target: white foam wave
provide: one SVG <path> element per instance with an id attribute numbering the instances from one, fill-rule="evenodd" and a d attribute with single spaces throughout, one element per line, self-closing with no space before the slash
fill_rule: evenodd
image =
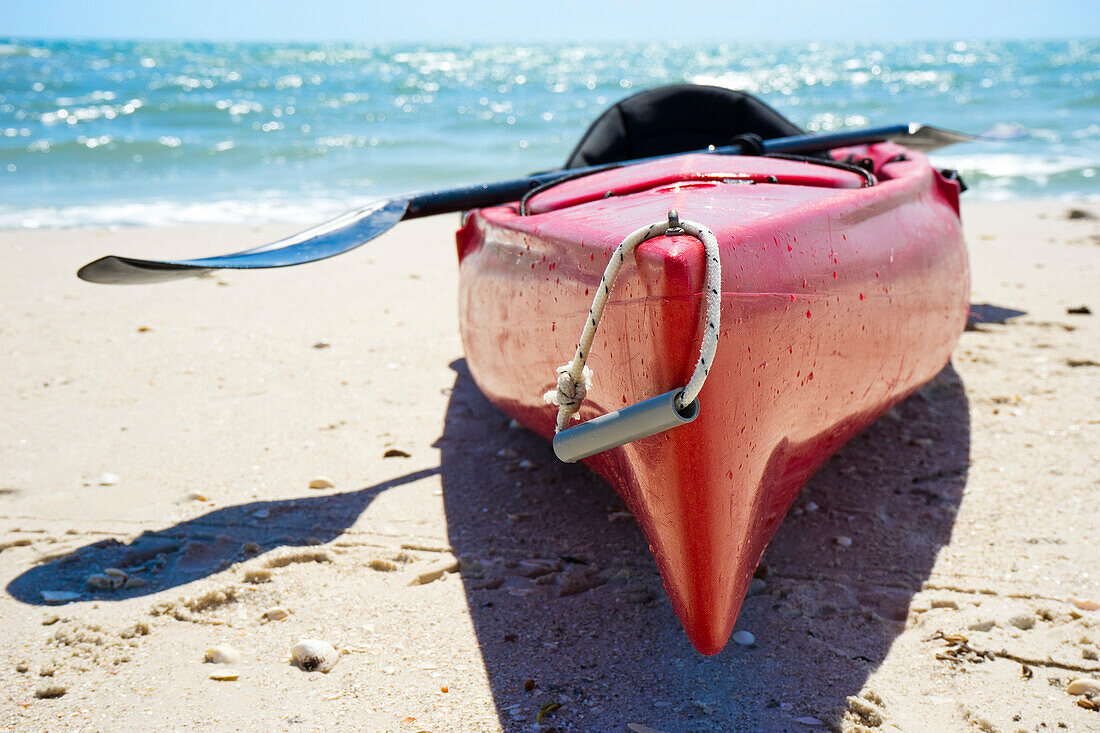
<path id="1" fill-rule="evenodd" d="M 958 170 L 964 174 L 979 174 L 993 178 L 1025 178 L 1037 181 L 1059 174 L 1078 172 L 1085 178 L 1093 178 L 1100 167 L 1100 159 L 1083 156 L 1062 156 L 1028 155 L 1009 153 L 952 155 L 935 153 L 931 156 L 936 164 Z"/>
<path id="2" fill-rule="evenodd" d="M 280 223 L 313 224 L 365 204 L 371 197 L 346 198 L 336 194 L 293 197 L 277 191 L 268 191 L 251 200 L 185 201 L 176 200 L 122 201 L 64 206 L 21 207 L 0 203 L 0 228 L 15 229 L 97 228 L 124 226 L 226 225 Z M 1100 199 L 1100 158 L 1086 156 L 1028 155 L 1009 153 L 984 154 L 932 154 L 935 166 L 957 169 L 971 186 L 967 200 L 1008 200 L 1024 198 L 1077 199 Z"/>
<path id="3" fill-rule="evenodd" d="M 14 207 L 0 204 L 0 228 L 45 229 L 80 227 L 95 228 L 125 226 L 233 225 L 240 224 L 293 223 L 308 224 L 317 223 L 366 203 L 367 199 L 360 201 L 338 198 L 303 199 L 225 200 L 214 202 L 192 202 L 161 200 L 145 202 L 122 202 L 68 206 Z"/>

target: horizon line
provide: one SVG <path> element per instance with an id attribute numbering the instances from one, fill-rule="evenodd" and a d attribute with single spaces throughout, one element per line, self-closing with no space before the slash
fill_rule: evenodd
<path id="1" fill-rule="evenodd" d="M 0 35 L 0 42 L 42 42 L 65 41 L 131 43 L 151 42 L 188 43 L 280 44 L 315 45 L 323 44 L 371 46 L 416 45 L 434 44 L 456 46 L 495 45 L 520 46 L 580 46 L 601 43 L 661 43 L 686 45 L 690 42 L 656 36 L 649 38 L 625 37 L 618 39 L 581 39 L 573 41 L 559 40 L 517 40 L 513 41 L 485 39 L 465 40 L 424 39 L 356 40 L 339 38 L 319 39 L 184 37 L 154 35 L 143 37 L 62 35 L 58 36 L 16 36 Z M 821 44 L 848 43 L 858 45 L 891 43 L 1024 42 L 1030 41 L 1047 42 L 1098 42 L 1099 35 L 1082 37 L 1052 36 L 926 37 L 902 38 L 877 38 L 874 42 L 847 38 L 765 40 L 757 39 L 709 40 L 693 39 L 690 44 L 722 45 Z"/>

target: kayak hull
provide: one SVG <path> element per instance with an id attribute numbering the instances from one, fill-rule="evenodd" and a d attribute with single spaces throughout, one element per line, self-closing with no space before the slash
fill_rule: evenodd
<path id="1" fill-rule="evenodd" d="M 670 209 L 715 231 L 721 253 L 723 280 L 720 340 L 694 422 L 585 459 L 617 492 L 641 524 L 670 598 L 691 642 L 704 654 L 718 653 L 727 641 L 761 554 L 803 485 L 825 460 L 856 433 L 935 375 L 948 360 L 967 319 L 970 274 L 958 214 L 958 184 L 935 171 L 920 154 L 886 143 L 839 152 L 867 159 L 879 182 L 867 187 L 865 175 L 806 162 L 747 157 L 689 156 L 611 171 L 555 186 L 524 203 L 471 212 L 457 236 L 460 265 L 460 327 L 471 375 L 497 408 L 541 435 L 553 438 L 556 409 L 541 398 L 556 385 L 556 368 L 570 359 L 608 258 L 624 237 L 638 227 L 663 220 Z M 687 235 L 653 239 L 640 246 L 617 279 L 587 362 L 595 375 L 578 417 L 585 420 L 685 385 L 694 367 L 702 335 L 704 257 L 701 243 Z"/>

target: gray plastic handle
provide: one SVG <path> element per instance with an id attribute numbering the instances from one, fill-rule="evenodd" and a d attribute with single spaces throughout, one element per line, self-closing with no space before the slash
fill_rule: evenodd
<path id="1" fill-rule="evenodd" d="M 676 402 L 683 389 L 677 389 L 621 409 L 600 416 L 558 433 L 553 440 L 554 452 L 562 462 L 572 463 L 604 451 L 694 421 L 700 410 L 698 398 L 681 410 L 676 408 Z"/>

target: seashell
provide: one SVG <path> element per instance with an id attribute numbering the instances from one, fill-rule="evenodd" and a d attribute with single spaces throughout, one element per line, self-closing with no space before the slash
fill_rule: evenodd
<path id="1" fill-rule="evenodd" d="M 68 591 L 44 590 L 39 593 L 46 604 L 66 603 L 78 600 L 83 596 L 79 593 Z"/>
<path id="2" fill-rule="evenodd" d="M 309 488 L 314 489 L 326 489 L 335 487 L 335 482 L 330 478 L 326 476 L 317 476 L 310 481 Z"/>
<path id="3" fill-rule="evenodd" d="M 1087 678 L 1082 678 L 1071 681 L 1066 688 L 1068 694 L 1075 695 L 1084 695 L 1089 694 L 1096 695 L 1100 695 L 1100 682 Z"/>
<path id="4" fill-rule="evenodd" d="M 209 675 L 210 679 L 218 681 L 236 681 L 239 677 L 239 672 L 231 669 L 221 670 L 213 672 Z"/>
<path id="5" fill-rule="evenodd" d="M 109 590 L 115 588 L 111 579 L 102 574 L 94 574 L 87 577 L 85 581 L 87 587 L 93 590 Z"/>
<path id="6" fill-rule="evenodd" d="M 844 536 L 838 536 L 834 538 L 834 542 L 838 545 L 844 547 L 852 547 L 853 541 L 850 537 Z"/>
<path id="7" fill-rule="evenodd" d="M 318 671 L 326 673 L 334 667 L 340 657 L 332 645 L 324 641 L 312 639 L 301 639 L 291 647 L 291 653 L 295 664 L 305 671 Z"/>
<path id="8" fill-rule="evenodd" d="M 104 472 L 96 479 L 99 486 L 109 486 L 117 484 L 119 481 L 119 476 L 109 472 Z"/>
<path id="9" fill-rule="evenodd" d="M 519 575 L 533 579 L 561 570 L 561 563 L 552 559 L 531 559 L 529 560 L 521 560 L 517 565 L 516 570 Z"/>
<path id="10" fill-rule="evenodd" d="M 732 640 L 737 644 L 743 646 L 749 646 L 755 644 L 755 636 L 750 632 L 743 630 L 735 632 L 732 636 Z"/>
<path id="11" fill-rule="evenodd" d="M 824 726 L 825 722 L 813 716 L 802 716 L 794 719 L 795 722 L 803 725 L 814 726 Z"/>
<path id="12" fill-rule="evenodd" d="M 123 587 L 126 583 L 128 576 L 124 571 L 116 568 L 107 568 L 103 571 L 103 575 L 109 580 L 112 589 L 117 589 Z"/>
<path id="13" fill-rule="evenodd" d="M 280 607 L 274 607 L 265 611 L 261 616 L 261 621 L 265 622 L 282 620 L 286 618 L 290 615 L 289 611 Z"/>
<path id="14" fill-rule="evenodd" d="M 970 630 L 984 632 L 988 632 L 995 626 L 995 622 L 992 620 L 984 620 L 982 621 L 978 621 L 971 624 L 967 627 Z"/>
<path id="15" fill-rule="evenodd" d="M 208 663 L 221 664 L 235 664 L 241 660 L 241 653 L 235 649 L 228 645 L 217 645 L 206 650 L 205 654 L 204 661 Z"/>
<path id="16" fill-rule="evenodd" d="M 1081 610 L 1090 611 L 1095 611 L 1100 610 L 1100 603 L 1094 600 L 1077 598 L 1072 597 L 1068 599 L 1072 605 Z"/>

